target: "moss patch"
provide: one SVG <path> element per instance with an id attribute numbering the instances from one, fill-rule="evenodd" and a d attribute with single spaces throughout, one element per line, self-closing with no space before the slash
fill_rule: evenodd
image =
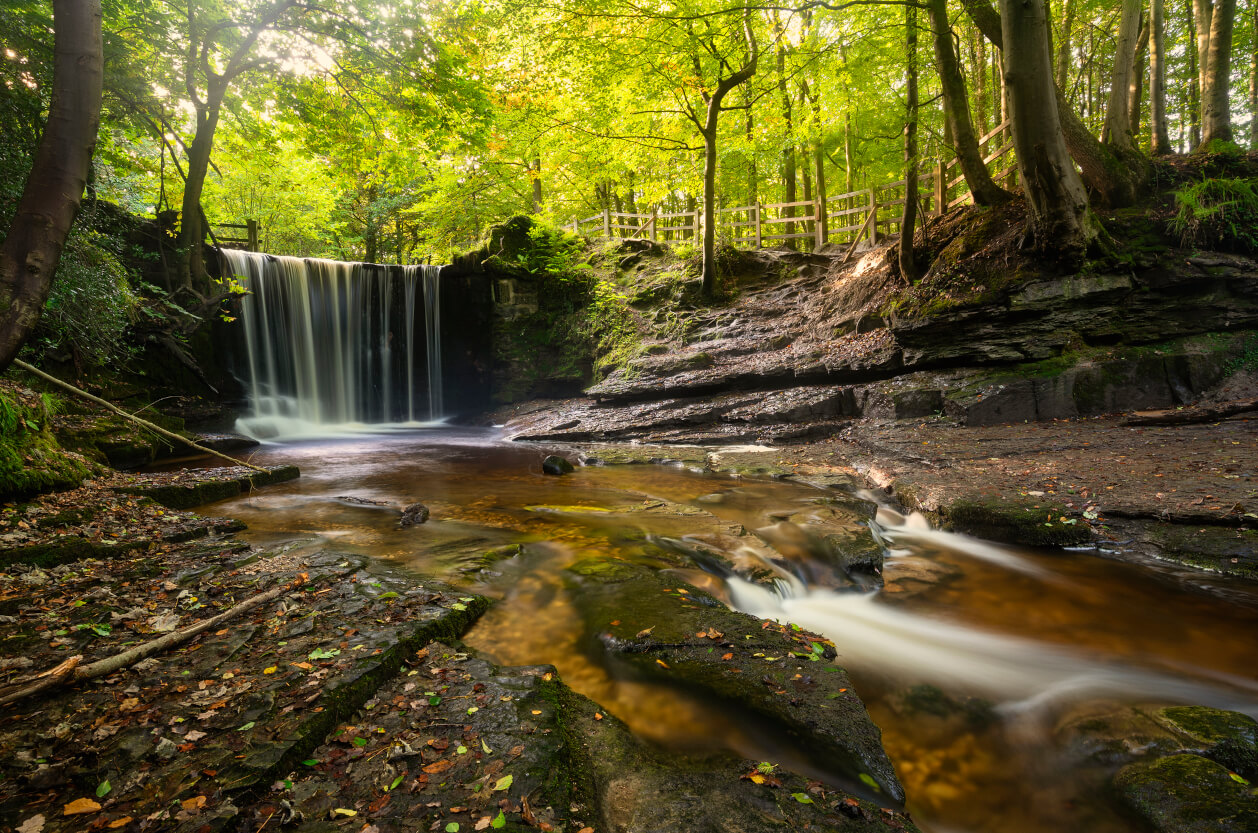
<path id="1" fill-rule="evenodd" d="M 44 492 L 74 488 L 92 473 L 90 464 L 79 455 L 67 453 L 58 443 L 51 431 L 51 415 L 43 396 L 11 384 L 0 384 L 0 500 L 20 499 Z"/>
<path id="2" fill-rule="evenodd" d="M 1203 757 L 1185 754 L 1172 756 L 1147 763 L 1132 764 L 1119 771 L 1114 780 L 1115 787 L 1125 803 L 1161 833 L 1200 833 L 1224 831 L 1250 831 L 1258 829 L 1258 798 L 1249 786 L 1232 779 L 1227 769 Z"/>
<path id="3" fill-rule="evenodd" d="M 946 528 L 995 541 L 1018 545 L 1059 547 L 1081 544 L 1091 539 L 1090 529 L 1068 515 L 1068 510 L 1063 505 L 1044 501 L 1009 500 L 973 498 L 956 500 L 940 509 L 941 520 Z"/>

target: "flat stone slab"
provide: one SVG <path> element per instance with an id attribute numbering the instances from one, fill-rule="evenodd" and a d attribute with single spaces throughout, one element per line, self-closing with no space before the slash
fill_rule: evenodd
<path id="1" fill-rule="evenodd" d="M 118 492 L 150 498 L 165 506 L 175 509 L 187 509 L 234 497 L 260 487 L 296 479 L 300 473 L 298 467 L 291 465 L 265 467 L 267 472 L 257 472 L 242 466 L 183 470 L 169 473 L 130 475 L 127 484 L 116 487 Z"/>

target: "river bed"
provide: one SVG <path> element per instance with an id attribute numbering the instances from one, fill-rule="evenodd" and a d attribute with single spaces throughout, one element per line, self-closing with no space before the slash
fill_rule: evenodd
<path id="1" fill-rule="evenodd" d="M 774 589 L 721 575 L 686 574 L 750 613 L 796 623 L 830 638 L 882 734 L 920 827 L 932 831 L 1138 830 L 1105 797 L 1106 770 L 1075 727 L 1126 706 L 1198 703 L 1258 714 L 1258 678 L 1253 667 L 1251 634 L 1258 632 L 1258 591 L 1243 582 L 1217 583 L 1198 573 L 1067 551 L 1021 552 L 939 532 L 884 505 L 864 535 L 878 535 L 888 548 L 884 589 L 872 592 L 799 580 L 806 570 L 785 571 Z M 558 574 L 564 566 L 590 555 L 641 560 L 657 539 L 682 541 L 702 530 L 756 530 L 817 505 L 826 492 L 790 481 L 735 478 L 658 465 L 584 467 L 559 478 L 541 474 L 541 448 L 504 442 L 492 430 L 441 428 L 266 446 L 251 456 L 254 463 L 295 463 L 302 478 L 204 509 L 246 521 L 249 541 L 268 545 L 295 540 L 367 555 L 399 571 L 451 580 L 498 600 L 465 641 L 502 664 L 553 663 L 570 686 L 597 701 L 651 741 L 682 750 L 727 747 L 747 757 L 805 769 L 811 767 L 746 718 L 673 690 L 617 679 L 588 648 L 590 639 Z M 397 528 L 398 509 L 417 500 L 429 507 L 432 519 L 420 527 Z"/>

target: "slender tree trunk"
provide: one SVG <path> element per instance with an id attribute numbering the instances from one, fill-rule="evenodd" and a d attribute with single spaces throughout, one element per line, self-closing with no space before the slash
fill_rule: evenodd
<path id="1" fill-rule="evenodd" d="M 1128 120 L 1133 138 L 1133 148 L 1137 145 L 1136 141 L 1142 132 L 1142 118 L 1143 96 L 1145 72 L 1147 68 L 1147 40 L 1148 30 L 1146 26 L 1142 31 L 1141 40 L 1138 45 L 1128 96 L 1129 110 Z"/>
<path id="2" fill-rule="evenodd" d="M 541 163 L 539 155 L 535 155 L 532 161 L 528 164 L 528 168 L 531 181 L 532 203 L 531 213 L 535 214 L 540 214 L 543 207 L 543 190 L 541 178 Z"/>
<path id="3" fill-rule="evenodd" d="M 1058 88 L 1063 90 L 1067 89 L 1069 78 L 1069 70 L 1071 63 L 1072 39 L 1076 6 L 1077 0 L 1065 0 L 1061 32 L 1058 42 L 1056 62 L 1056 81 Z"/>
<path id="4" fill-rule="evenodd" d="M 1113 146 L 1126 150 L 1135 147 L 1130 120 L 1130 106 L 1131 78 L 1134 71 L 1136 48 L 1139 35 L 1142 0 L 1122 0 L 1121 14 L 1114 56 L 1102 141 Z"/>
<path id="5" fill-rule="evenodd" d="M 927 8 L 930 16 L 937 70 L 941 81 L 947 125 L 951 134 L 960 167 L 976 204 L 981 205 L 994 205 L 1008 200 L 1011 196 L 993 182 L 984 160 L 970 118 L 967 93 L 954 46 L 952 29 L 948 20 L 946 0 L 928 0 Z M 914 85 L 916 85 L 916 72 L 914 68 Z"/>
<path id="6" fill-rule="evenodd" d="M 747 81 L 755 74 L 759 56 L 758 46 L 750 21 L 750 9 L 743 8 L 743 35 L 747 51 L 747 61 L 741 68 L 718 80 L 714 90 L 706 98 L 706 107 L 702 124 L 697 124 L 704 141 L 703 246 L 701 280 L 701 293 L 708 298 L 714 297 L 718 287 L 715 256 L 716 218 L 716 179 L 718 122 L 723 100 L 729 92 Z"/>
<path id="7" fill-rule="evenodd" d="M 750 93 L 745 96 L 745 134 L 747 145 L 747 197 L 746 204 L 754 206 L 758 200 L 758 172 L 755 149 L 753 111 Z"/>
<path id="8" fill-rule="evenodd" d="M 1203 117 L 1202 140 L 1205 145 L 1218 141 L 1231 142 L 1233 138 L 1230 114 L 1230 84 L 1231 56 L 1236 4 L 1236 0 L 1217 0 L 1211 16 L 1209 57 L 1202 100 Z"/>
<path id="9" fill-rule="evenodd" d="M 638 209 L 636 204 L 635 187 L 635 175 L 631 172 L 628 176 L 628 190 L 626 198 L 626 202 L 629 213 L 638 213 Z"/>
<path id="10" fill-rule="evenodd" d="M 1208 85 L 1207 74 L 1211 48 L 1211 23 L 1213 15 L 1213 0 L 1191 0 L 1193 29 L 1195 36 L 1196 51 L 1198 100 L 1204 105 Z"/>
<path id="11" fill-rule="evenodd" d="M 990 124 L 988 120 L 988 110 L 986 41 L 975 27 L 971 33 L 971 62 L 974 68 L 973 75 L 975 83 L 975 114 L 978 131 L 983 135 L 988 131 Z"/>
<path id="12" fill-rule="evenodd" d="M 180 219 L 180 233 L 179 237 L 180 261 L 179 287 L 199 292 L 205 289 L 206 277 L 202 248 L 207 231 L 202 222 L 201 198 L 208 169 L 225 87 L 217 85 L 207 92 L 205 105 L 197 109 L 194 138 L 188 150 L 188 163 Z"/>
<path id="13" fill-rule="evenodd" d="M 917 8 L 912 4 L 905 5 L 906 36 L 906 116 L 904 148 L 905 172 L 905 196 L 902 215 L 898 263 L 901 275 L 906 284 L 911 284 L 920 277 L 920 269 L 915 257 L 914 242 L 918 200 L 918 182 L 917 178 L 918 160 L 917 132 L 918 106 L 917 15 Z M 938 53 L 938 34 L 936 34 L 936 49 Z M 936 3 L 932 0 L 932 13 Z M 950 29 L 947 37 L 951 43 Z M 945 17 L 945 28 L 949 28 Z"/>
<path id="14" fill-rule="evenodd" d="M 1258 3 L 1251 1 L 1250 8 L 1251 17 L 1250 26 L 1250 42 L 1251 46 L 1249 88 L 1250 144 L 1250 150 L 1258 150 Z"/>
<path id="15" fill-rule="evenodd" d="M 1200 79 L 1197 41 L 1195 37 L 1190 37 L 1187 47 L 1189 62 L 1189 72 L 1191 77 L 1188 84 L 1188 106 L 1189 132 L 1188 150 L 1193 152 L 1200 143 L 1201 110 L 1200 105 Z M 1193 28 L 1195 24 L 1190 14 L 1189 19 L 1189 29 Z"/>
<path id="16" fill-rule="evenodd" d="M 1150 103 L 1151 153 L 1156 156 L 1170 154 L 1172 150 L 1168 132 L 1166 108 L 1166 58 L 1164 8 L 1165 0 L 1150 0 L 1150 29 L 1149 48 L 1150 70 L 1150 88 L 1149 99 Z"/>
<path id="17" fill-rule="evenodd" d="M 816 81 L 811 87 L 811 102 L 814 126 L 812 141 L 812 152 L 815 174 L 817 203 L 820 210 L 815 220 L 821 224 L 822 234 L 820 238 L 824 243 L 828 238 L 828 218 L 827 189 L 824 164 L 825 160 L 824 137 L 821 125 L 821 95 Z"/>
<path id="18" fill-rule="evenodd" d="M 1010 105 L 1013 137 L 1022 181 L 1031 209 L 1031 221 L 1036 247 L 1045 254 L 1051 253 L 1069 264 L 1081 262 L 1099 235 L 1099 229 L 1089 209 L 1087 195 L 1063 138 L 1048 38 L 1048 25 L 1044 0 L 1001 0 L 1004 76 Z"/>
<path id="19" fill-rule="evenodd" d="M 54 61 L 52 94 L 47 119 L 28 177 L 0 253 L 0 373 L 8 367 L 36 325 L 49 292 L 66 239 L 80 205 L 96 140 L 102 96 L 102 65 L 101 8 L 99 0 L 54 0 Z"/>
<path id="20" fill-rule="evenodd" d="M 849 99 L 848 108 L 845 112 L 844 131 L 845 193 L 850 193 L 855 190 L 853 164 L 853 129 L 851 111 L 851 104 Z"/>
<path id="21" fill-rule="evenodd" d="M 793 121 L 792 104 L 785 73 L 785 59 L 786 55 L 785 36 L 779 27 L 780 42 L 776 54 L 776 65 L 784 128 L 786 135 L 782 150 L 783 202 L 791 203 L 797 200 L 797 177 L 795 147 L 791 138 L 793 134 Z M 788 235 L 795 233 L 795 223 L 789 222 L 784 225 L 784 233 Z M 795 207 L 788 207 L 783 210 L 785 217 L 795 217 Z M 783 242 L 787 248 L 796 249 L 796 240 L 788 239 Z"/>

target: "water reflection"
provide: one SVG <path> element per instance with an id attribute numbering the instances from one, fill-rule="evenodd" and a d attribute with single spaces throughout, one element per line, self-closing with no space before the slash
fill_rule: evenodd
<path id="1" fill-rule="evenodd" d="M 541 475 L 541 449 L 498 442 L 490 432 L 450 429 L 425 433 L 311 442 L 260 451 L 253 460 L 295 462 L 304 470 L 301 479 L 214 507 L 249 524 L 251 536 L 270 542 L 302 532 L 412 572 L 464 582 L 499 601 L 466 640 L 499 663 L 555 665 L 567 681 L 653 740 L 682 748 L 725 746 L 750 757 L 781 760 L 790 753 L 744 720 L 674 691 L 614 679 L 584 648 L 587 636 L 561 573 L 577 559 L 612 555 L 658 566 L 688 559 L 690 579 L 745 610 L 824 632 L 835 642 L 877 724 L 924 830 L 1128 831 L 1102 793 L 1107 771 L 1079 748 L 1073 728 L 1080 720 L 1130 706 L 1192 701 L 1258 713 L 1251 634 L 1258 632 L 1258 592 L 1238 581 L 1215 593 L 1203 577 L 1158 565 L 1134 565 L 1078 552 L 1023 552 L 941 533 L 888 507 L 843 531 L 833 526 L 859 497 L 780 481 L 735 480 L 658 465 L 582 468 L 562 478 Z M 878 539 L 888 548 L 883 590 L 862 590 L 859 569 L 836 569 L 833 558 L 808 560 L 809 547 Z M 394 515 L 415 500 L 429 505 L 433 519 L 423 526 L 399 529 Z M 731 574 L 730 563 L 745 575 L 777 579 L 771 586 Z M 344 496 L 380 501 L 385 507 L 353 506 Z"/>

